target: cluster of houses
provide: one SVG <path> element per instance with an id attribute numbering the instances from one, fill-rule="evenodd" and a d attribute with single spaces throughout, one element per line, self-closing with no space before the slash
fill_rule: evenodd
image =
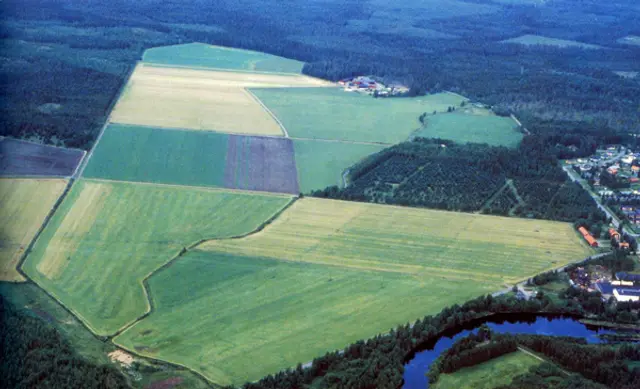
<path id="1" fill-rule="evenodd" d="M 574 286 L 583 288 L 592 291 L 596 290 L 600 292 L 604 300 L 608 300 L 612 297 L 619 302 L 640 301 L 640 274 L 632 274 L 624 272 L 617 272 L 614 279 L 611 279 L 609 271 L 604 266 L 596 266 L 589 274 L 586 269 L 582 267 L 578 267 L 571 275 L 570 283 Z"/>
<path id="2" fill-rule="evenodd" d="M 381 80 L 368 76 L 357 76 L 359 77 L 345 79 L 338 81 L 339 85 L 343 86 L 345 91 L 350 92 L 355 92 L 366 93 L 374 96 L 375 97 L 386 97 L 403 95 L 409 92 L 409 88 L 403 85 L 395 84 L 387 86 L 381 82 Z"/>
<path id="3" fill-rule="evenodd" d="M 614 297 L 619 302 L 631 302 L 640 301 L 640 274 L 631 274 L 623 272 L 619 272 L 615 274 L 615 280 L 595 282 L 596 289 L 601 292 L 603 298 L 607 299 Z"/>

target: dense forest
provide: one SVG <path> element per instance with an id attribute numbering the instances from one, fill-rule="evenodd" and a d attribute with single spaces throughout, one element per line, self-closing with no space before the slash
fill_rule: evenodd
<path id="1" fill-rule="evenodd" d="M 125 377 L 113 367 L 96 365 L 79 356 L 73 349 L 68 341 L 54 328 L 42 319 L 35 316 L 31 316 L 15 308 L 0 295 L 0 343 L 2 359 L 0 365 L 0 388 L 12 389 L 17 388 L 77 388 L 126 389 L 130 387 Z"/>
<path id="2" fill-rule="evenodd" d="M 600 229 L 600 225 L 607 222 L 606 216 L 599 210 L 591 197 L 576 183 L 570 182 L 558 164 L 557 155 L 566 156 L 563 143 L 574 142 L 575 136 L 532 136 L 525 137 L 517 149 L 512 149 L 481 144 L 458 144 L 447 140 L 418 138 L 388 148 L 363 160 L 350 169 L 350 184 L 345 188 L 332 187 L 312 192 L 312 196 L 357 201 L 363 201 L 471 212 L 478 211 L 495 214 L 510 215 L 575 222 L 593 229 Z M 592 153 L 598 143 L 576 142 L 573 153 Z"/>
<path id="3" fill-rule="evenodd" d="M 45 142 L 90 148 L 128 71 L 146 48 L 194 41 L 259 50 L 308 62 L 305 73 L 332 79 L 358 74 L 372 74 L 409 85 L 413 95 L 448 89 L 492 105 L 500 112 L 514 112 L 533 133 L 588 133 L 592 131 L 624 132 L 636 129 L 640 120 L 640 81 L 615 73 L 636 71 L 640 47 L 617 41 L 627 35 L 640 35 L 640 11 L 635 0 L 617 0 L 604 3 L 598 0 L 555 0 L 539 6 L 483 0 L 451 0 L 445 8 L 432 1 L 406 0 L 403 9 L 379 0 L 241 0 L 169 0 L 110 1 L 50 0 L 8 0 L 0 7 L 2 55 L 0 66 L 0 135 L 37 138 Z M 501 41 L 527 34 L 541 35 L 599 45 L 601 49 L 559 48 L 551 46 L 508 44 Z"/>

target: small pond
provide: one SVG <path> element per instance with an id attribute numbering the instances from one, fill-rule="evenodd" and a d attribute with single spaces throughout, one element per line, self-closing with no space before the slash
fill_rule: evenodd
<path id="1" fill-rule="evenodd" d="M 428 388 L 428 381 L 425 375 L 433 361 L 444 351 L 450 347 L 457 339 L 467 336 L 483 324 L 487 324 L 495 333 L 528 334 L 581 337 L 586 339 L 587 343 L 599 343 L 606 342 L 597 335 L 621 333 L 620 331 L 585 325 L 574 318 L 565 316 L 549 315 L 505 314 L 493 316 L 489 319 L 479 320 L 468 326 L 461 328 L 456 331 L 450 331 L 439 338 L 436 342 L 432 342 L 421 347 L 422 351 L 416 352 L 412 359 L 405 364 L 404 381 L 403 389 L 423 389 Z"/>

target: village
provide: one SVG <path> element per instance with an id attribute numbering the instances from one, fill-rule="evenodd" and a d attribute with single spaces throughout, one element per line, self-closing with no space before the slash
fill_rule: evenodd
<path id="1" fill-rule="evenodd" d="M 338 84 L 342 86 L 346 92 L 356 92 L 368 94 L 374 97 L 397 97 L 406 95 L 410 90 L 407 86 L 397 83 L 391 83 L 386 86 L 381 78 L 370 76 L 359 76 L 352 78 L 341 79 Z"/>
<path id="2" fill-rule="evenodd" d="M 563 161 L 568 166 L 588 184 L 588 189 L 596 196 L 603 206 L 605 206 L 635 233 L 640 232 L 640 152 L 635 152 L 622 146 L 610 146 L 605 149 L 600 149 L 591 157 Z"/>

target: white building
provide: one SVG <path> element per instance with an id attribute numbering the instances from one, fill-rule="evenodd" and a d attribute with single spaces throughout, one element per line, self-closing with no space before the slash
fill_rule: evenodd
<path id="1" fill-rule="evenodd" d="M 636 301 L 640 301 L 640 288 L 627 288 L 621 287 L 613 289 L 613 294 L 617 301 L 619 302 Z"/>

